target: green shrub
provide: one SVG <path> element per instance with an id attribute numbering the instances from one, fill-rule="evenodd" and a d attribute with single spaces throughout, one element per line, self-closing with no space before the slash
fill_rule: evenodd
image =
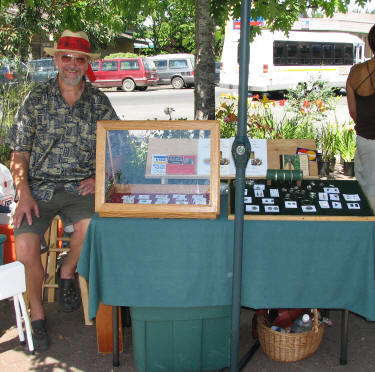
<path id="1" fill-rule="evenodd" d="M 26 96 L 29 92 L 35 85 L 35 83 L 29 82 L 25 80 L 25 81 L 15 84 L 10 85 L 6 84 L 1 87 L 0 102 L 0 162 L 8 167 L 9 167 L 10 155 L 10 150 L 6 147 L 4 143 L 6 135 L 10 127 L 13 123 L 16 114 L 19 108 Z"/>

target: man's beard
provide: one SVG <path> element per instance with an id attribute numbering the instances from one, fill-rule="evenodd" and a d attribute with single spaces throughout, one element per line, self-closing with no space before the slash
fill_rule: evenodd
<path id="1" fill-rule="evenodd" d="M 62 80 L 63 80 L 65 84 L 72 86 L 76 86 L 77 85 L 82 81 L 82 76 L 80 75 L 76 77 L 78 78 L 72 79 L 74 80 L 67 78 L 67 76 L 65 74 L 64 69 L 61 73 Z"/>

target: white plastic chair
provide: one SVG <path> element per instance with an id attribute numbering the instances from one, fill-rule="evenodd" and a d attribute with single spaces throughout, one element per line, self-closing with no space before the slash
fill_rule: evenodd
<path id="1" fill-rule="evenodd" d="M 15 311 L 19 337 L 21 344 L 25 344 L 25 338 L 22 323 L 22 317 L 25 323 L 26 334 L 29 351 L 32 353 L 34 352 L 34 347 L 32 338 L 30 321 L 23 297 L 23 294 L 26 290 L 25 269 L 23 263 L 16 261 L 8 264 L 0 265 L 0 300 L 13 297 Z M 21 311 L 23 313 L 21 318 Z"/>

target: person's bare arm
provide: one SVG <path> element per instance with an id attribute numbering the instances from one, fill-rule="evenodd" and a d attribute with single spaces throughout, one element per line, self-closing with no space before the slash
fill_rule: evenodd
<path id="1" fill-rule="evenodd" d="M 14 227 L 17 228 L 20 226 L 23 219 L 26 216 L 29 225 L 33 224 L 32 223 L 32 212 L 34 212 L 35 216 L 39 218 L 39 211 L 38 206 L 34 198 L 32 197 L 28 182 L 28 173 L 30 158 L 30 154 L 27 152 L 23 152 L 13 151 L 11 154 L 10 164 L 10 168 L 16 188 L 18 197 L 17 206 L 13 218 Z"/>
<path id="2" fill-rule="evenodd" d="M 352 83 L 353 79 L 353 75 L 355 72 L 354 68 L 352 68 L 349 74 L 346 84 L 347 103 L 348 105 L 349 113 L 354 122 L 356 123 L 357 119 L 357 107 L 355 97 L 354 89 Z"/>
<path id="3" fill-rule="evenodd" d="M 95 192 L 95 177 L 91 177 L 81 181 L 79 186 L 78 189 L 80 193 L 80 195 L 85 196 L 85 195 L 94 194 Z"/>

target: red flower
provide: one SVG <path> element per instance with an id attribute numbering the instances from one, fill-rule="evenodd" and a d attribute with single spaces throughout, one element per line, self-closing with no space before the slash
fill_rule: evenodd
<path id="1" fill-rule="evenodd" d="M 237 116 L 233 113 L 229 113 L 228 118 L 232 121 L 238 121 L 238 120 Z"/>
<path id="2" fill-rule="evenodd" d="M 310 102 L 308 101 L 304 101 L 303 106 L 306 107 L 310 107 Z"/>
<path id="3" fill-rule="evenodd" d="M 279 102 L 279 106 L 284 106 L 287 100 L 285 99 L 281 99 Z"/>
<path id="4" fill-rule="evenodd" d="M 256 94 L 251 97 L 254 99 L 255 99 L 259 100 L 260 98 L 259 94 Z"/>

